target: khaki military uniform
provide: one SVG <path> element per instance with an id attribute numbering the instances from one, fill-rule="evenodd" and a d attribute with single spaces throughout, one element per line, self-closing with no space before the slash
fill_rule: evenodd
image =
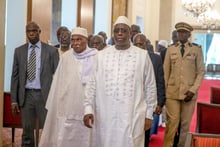
<path id="1" fill-rule="evenodd" d="M 197 94 L 198 89 L 203 79 L 204 73 L 204 65 L 202 49 L 199 45 L 189 42 L 185 42 L 185 50 L 183 58 L 180 51 L 181 47 L 180 41 L 176 44 L 168 47 L 165 58 L 164 65 L 164 72 L 166 88 L 166 98 L 167 96 L 166 105 L 167 119 L 165 137 L 164 143 L 164 147 L 168 147 L 172 146 L 175 134 L 180 121 L 181 123 L 181 130 L 180 135 L 179 146 L 181 146 L 185 143 L 186 135 L 189 129 L 192 116 L 194 111 L 194 107 L 196 102 Z M 192 100 L 186 103 L 182 100 L 187 96 L 183 95 L 189 90 L 195 94 Z"/>

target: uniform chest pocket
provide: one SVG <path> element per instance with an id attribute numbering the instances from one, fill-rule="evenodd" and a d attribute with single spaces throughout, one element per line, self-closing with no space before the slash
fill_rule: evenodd
<path id="1" fill-rule="evenodd" d="M 179 57 L 175 54 L 170 56 L 171 62 L 173 64 L 175 64 L 178 58 Z"/>
<path id="2" fill-rule="evenodd" d="M 186 58 L 188 60 L 195 60 L 195 56 L 191 55 L 187 55 Z"/>
<path id="3" fill-rule="evenodd" d="M 171 55 L 170 59 L 171 57 L 171 60 L 176 60 L 178 58 L 176 54 L 172 55 Z"/>

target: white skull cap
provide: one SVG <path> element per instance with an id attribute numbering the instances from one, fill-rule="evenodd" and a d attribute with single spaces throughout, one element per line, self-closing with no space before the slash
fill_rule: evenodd
<path id="1" fill-rule="evenodd" d="M 73 29 L 71 35 L 80 35 L 84 37 L 88 38 L 88 36 L 87 29 L 81 27 L 77 27 Z"/>
<path id="2" fill-rule="evenodd" d="M 119 16 L 116 21 L 115 20 L 114 26 L 118 24 L 125 24 L 129 26 L 129 28 L 131 24 L 130 23 L 127 17 L 125 16 Z"/>
<path id="3" fill-rule="evenodd" d="M 165 40 L 161 40 L 157 43 L 160 45 L 166 48 L 168 47 L 168 42 Z"/>

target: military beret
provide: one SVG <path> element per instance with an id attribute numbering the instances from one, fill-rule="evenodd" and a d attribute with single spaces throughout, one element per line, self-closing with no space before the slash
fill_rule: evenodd
<path id="1" fill-rule="evenodd" d="M 188 24 L 184 22 L 180 22 L 176 24 L 175 27 L 177 31 L 181 30 L 185 30 L 189 32 L 193 31 L 192 25 L 191 27 L 189 24 Z"/>

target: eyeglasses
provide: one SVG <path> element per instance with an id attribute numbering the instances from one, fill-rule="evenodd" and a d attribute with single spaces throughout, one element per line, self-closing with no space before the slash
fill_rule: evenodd
<path id="1" fill-rule="evenodd" d="M 69 39 L 70 37 L 70 35 L 61 35 L 60 38 L 63 39 Z"/>
<path id="2" fill-rule="evenodd" d="M 129 30 L 122 28 L 115 28 L 114 31 L 114 33 L 120 33 L 118 32 L 125 33 Z"/>

